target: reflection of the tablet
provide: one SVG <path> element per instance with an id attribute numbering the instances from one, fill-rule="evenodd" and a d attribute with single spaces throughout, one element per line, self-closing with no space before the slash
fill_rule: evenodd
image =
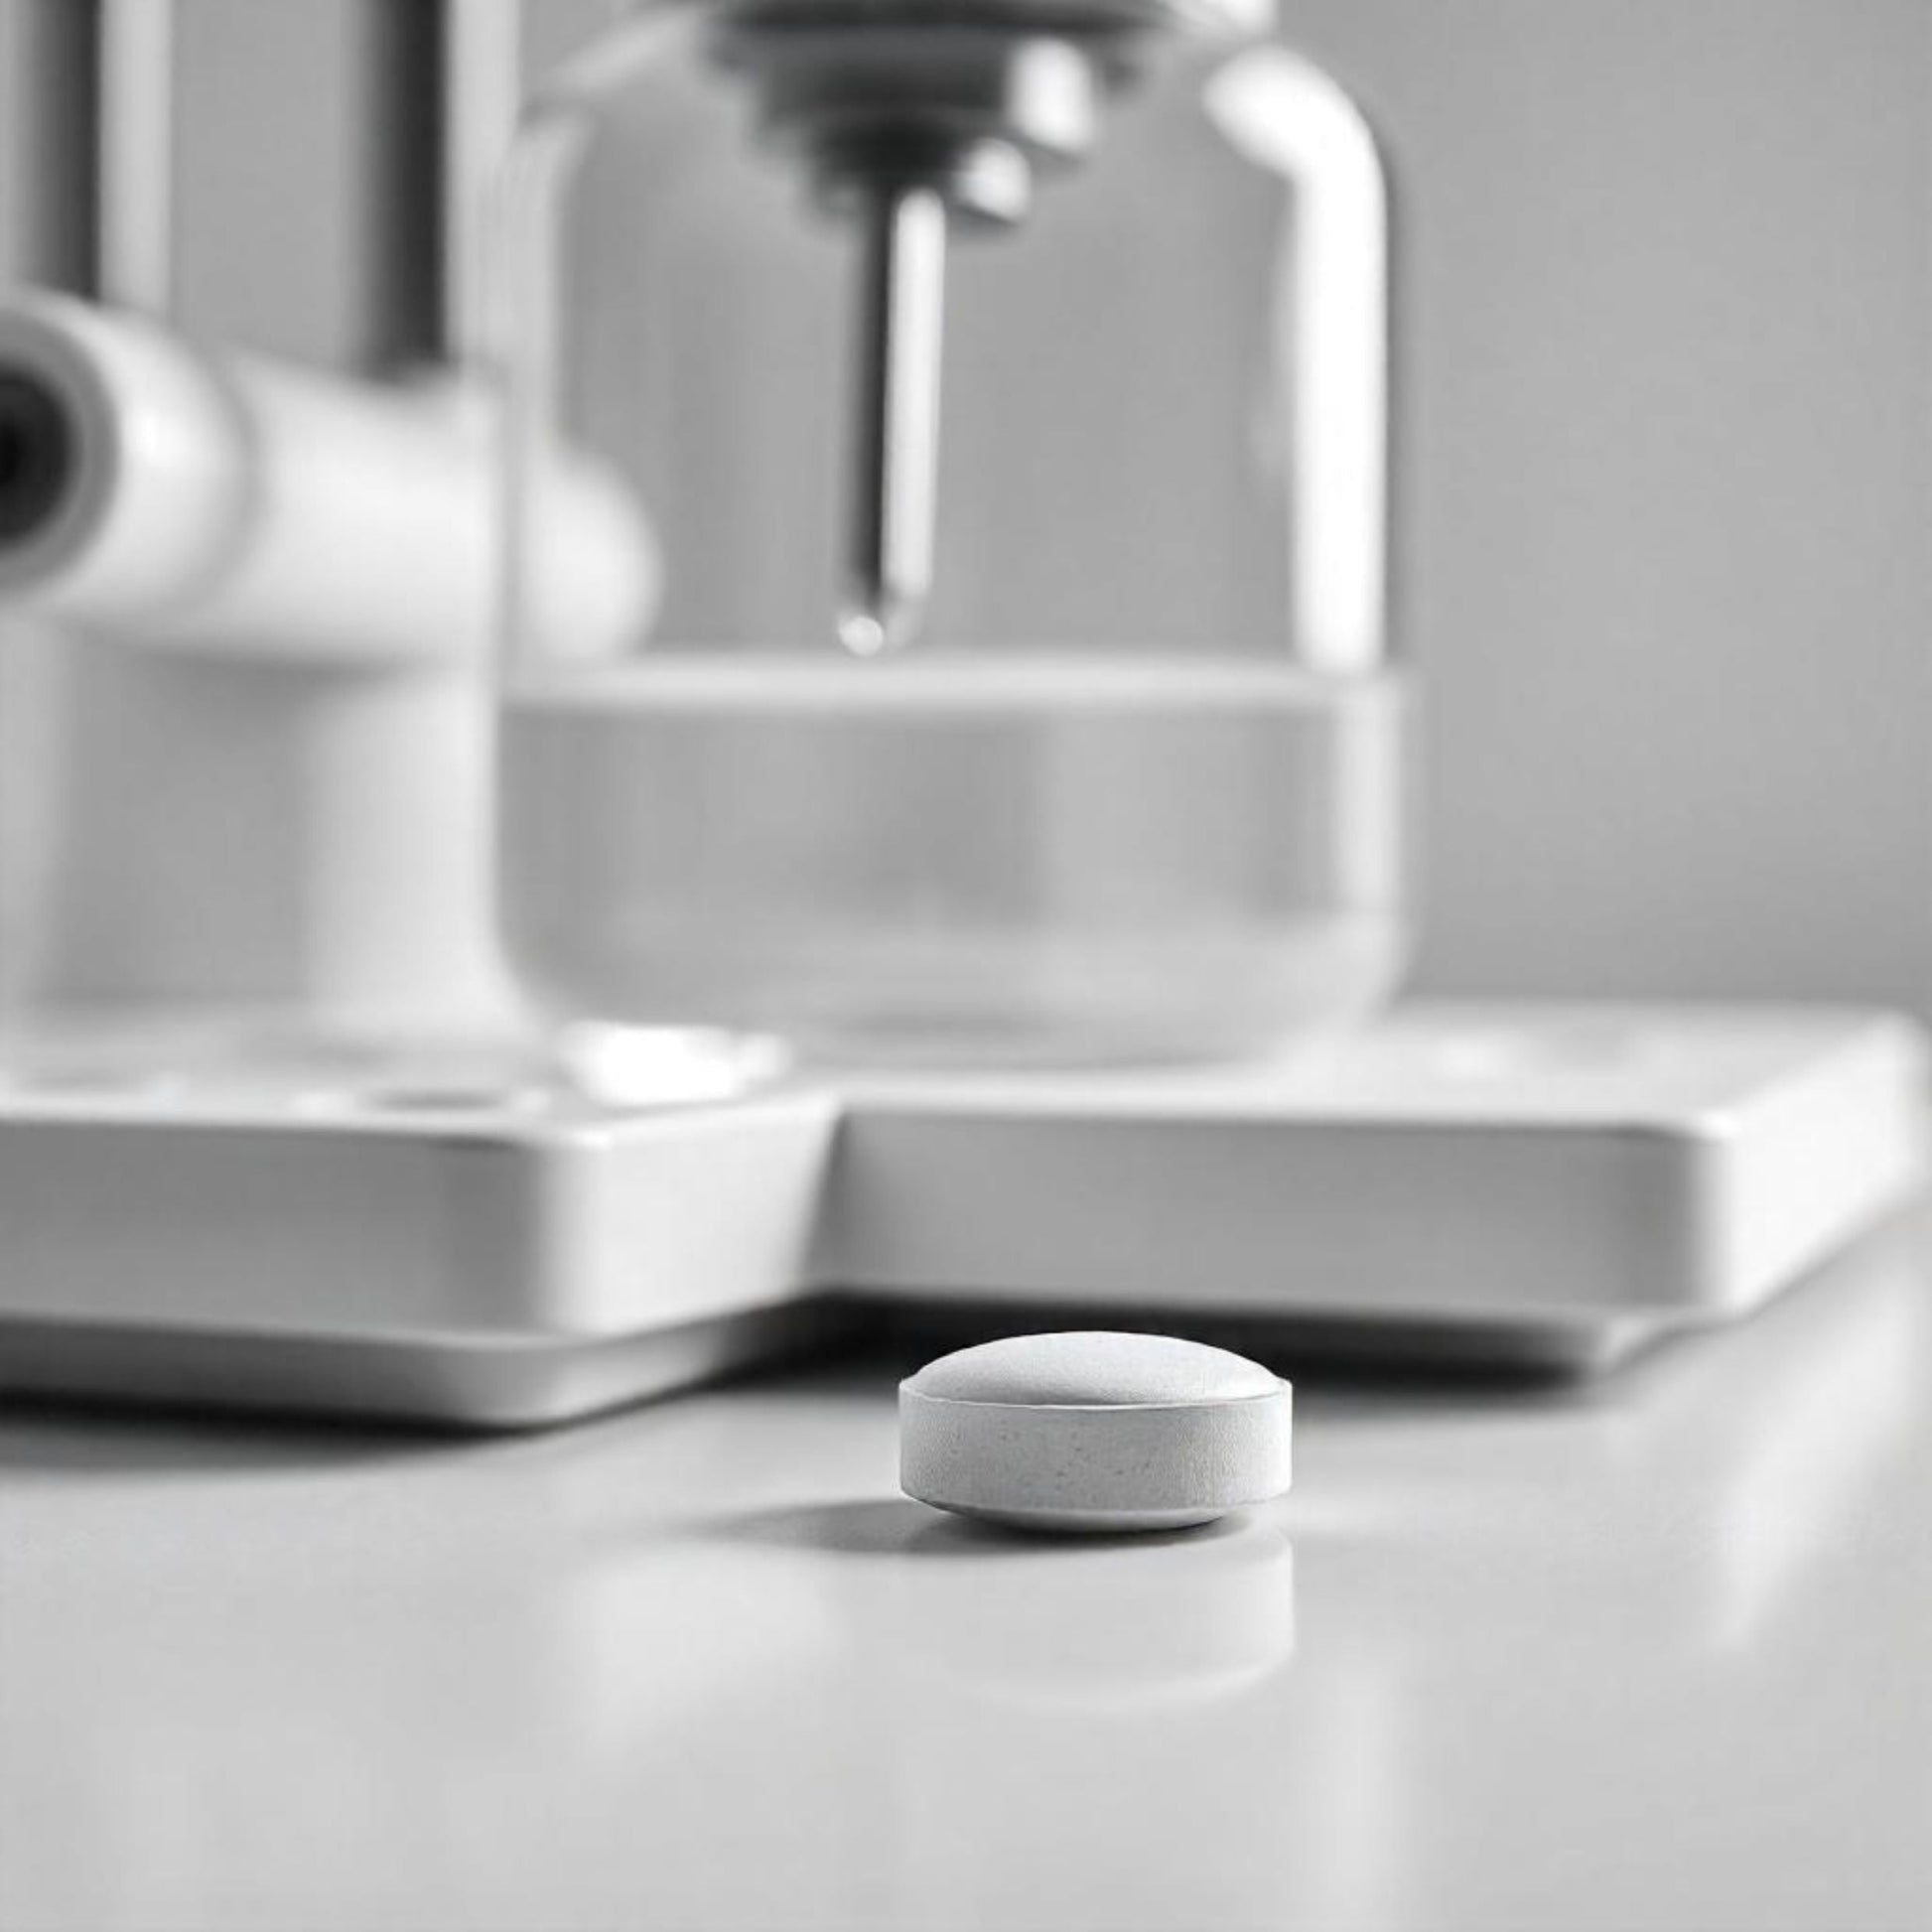
<path id="1" fill-rule="evenodd" d="M 1283 1836 L 1306 1807 L 1282 1781 L 1306 1770 L 1269 1750 L 1295 1644 L 1293 1550 L 1276 1520 L 1233 1520 L 1201 1532 L 1129 1540 L 1011 1537 L 953 1521 L 900 1499 L 727 1518 L 714 1533 L 779 1561 L 808 1549 L 820 1558 L 842 1658 L 838 1706 L 864 1725 L 868 1787 L 878 1811 L 872 1877 L 877 1918 L 888 1924 L 1053 1925 L 1082 1922 L 1097 1902 L 1130 1893 L 1149 1923 L 1200 1923 L 1198 1858 L 1232 1899 L 1260 1880 L 1275 1889 Z M 1249 1769 L 1240 1782 L 1198 1774 L 1202 1752 L 1236 1752 Z"/>
<path id="2" fill-rule="evenodd" d="M 902 1499 L 754 1513 L 718 1527 L 730 1539 L 795 1549 L 802 1541 L 858 1560 L 834 1567 L 836 1620 L 854 1650 L 901 1674 L 908 1693 L 935 1699 L 956 1693 L 997 1703 L 1131 1716 L 1248 1694 L 1287 1662 L 1295 1648 L 1293 1548 L 1275 1523 L 1236 1517 L 1199 1531 L 1133 1539 L 1014 1536 L 952 1519 Z"/>
<path id="3" fill-rule="evenodd" d="M 1932 1770 L 1932 1683 L 1909 1667 L 1932 1623 L 1932 1580 L 1893 1547 L 1926 1495 L 1932 1351 L 1916 1229 L 1882 1238 L 1753 1323 L 1581 1390 L 1302 1382 L 1296 1492 L 1284 1505 L 1203 1534 L 1133 1542 L 1026 1542 L 952 1524 L 896 1495 L 890 1375 L 822 1370 L 691 1398 L 559 1436 L 485 1446 L 23 1416 L 0 1425 L 1 1923 L 43 1926 L 757 1924 L 1538 1924 L 1588 1885 L 1597 1923 L 1632 1923 L 1662 1899 L 1689 1922 L 1771 1922 L 1795 1860 L 1845 1894 L 1847 1923 L 1884 1921 L 1886 1855 Z M 1858 1844 L 1868 1880 L 1832 1865 Z M 1848 1735 L 1872 1768 L 1844 1777 Z"/>

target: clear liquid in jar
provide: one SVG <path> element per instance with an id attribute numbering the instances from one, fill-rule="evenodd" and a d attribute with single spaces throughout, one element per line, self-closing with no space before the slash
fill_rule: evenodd
<path id="1" fill-rule="evenodd" d="M 887 661 L 685 654 L 526 675 L 510 685 L 502 728 L 502 897 L 512 959 L 539 998 L 574 1017 L 622 1025 L 716 1027 L 782 1035 L 807 1057 L 835 1062 L 1016 1065 L 1222 1058 L 1271 1049 L 1355 1019 L 1392 991 L 1406 952 L 1403 834 L 1408 693 L 1399 675 L 1327 680 L 1256 662 L 907 656 Z"/>

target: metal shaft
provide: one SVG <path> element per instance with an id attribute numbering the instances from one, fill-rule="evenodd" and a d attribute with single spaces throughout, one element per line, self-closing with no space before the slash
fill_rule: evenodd
<path id="1" fill-rule="evenodd" d="M 851 491 L 847 601 L 838 621 L 841 642 L 857 655 L 870 656 L 898 647 L 915 635 L 922 622 L 932 575 L 939 428 L 947 212 L 942 195 L 932 188 L 896 186 L 874 190 L 861 210 L 862 277 Z"/>

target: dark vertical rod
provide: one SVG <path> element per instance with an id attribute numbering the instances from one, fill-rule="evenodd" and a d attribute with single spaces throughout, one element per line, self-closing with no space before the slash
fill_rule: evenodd
<path id="1" fill-rule="evenodd" d="M 450 30 L 446 0 L 362 0 L 362 70 L 359 86 L 365 106 L 361 216 L 368 249 L 361 364 L 377 370 L 439 359 L 450 337 L 444 231 L 446 129 L 446 52 Z"/>
<path id="2" fill-rule="evenodd" d="M 0 0 L 0 281 L 93 294 L 98 277 L 100 15 L 97 0 Z"/>

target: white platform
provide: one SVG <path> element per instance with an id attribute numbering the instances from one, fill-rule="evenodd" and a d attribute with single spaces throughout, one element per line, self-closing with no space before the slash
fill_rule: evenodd
<path id="1" fill-rule="evenodd" d="M 620 1111 L 541 1087 L 403 1092 L 379 1079 L 275 1090 L 211 1078 L 17 1087 L 0 1096 L 0 1388 L 376 1412 L 490 1427 L 550 1423 L 683 1385 L 817 1336 L 864 1305 L 958 1310 L 1011 1327 L 1076 1317 L 1311 1334 L 1587 1369 L 1661 1334 L 1741 1316 L 1913 1191 L 1923 1167 L 1924 1064 L 1917 1031 L 1889 1015 L 1797 1010 L 1438 1006 L 1405 1011 L 1351 1044 L 1288 1068 L 1141 1075 L 866 1081 Z"/>

